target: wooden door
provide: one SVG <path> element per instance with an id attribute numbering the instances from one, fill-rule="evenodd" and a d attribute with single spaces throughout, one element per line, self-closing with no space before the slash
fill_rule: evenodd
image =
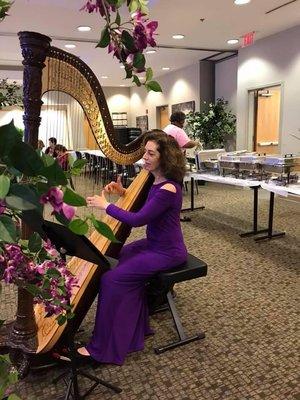
<path id="1" fill-rule="evenodd" d="M 168 125 L 170 123 L 169 118 L 168 106 L 166 104 L 165 106 L 161 106 L 157 107 L 157 127 L 158 129 L 162 129 Z"/>
<path id="2" fill-rule="evenodd" d="M 256 151 L 259 153 L 274 154 L 278 154 L 279 150 L 278 141 L 279 143 L 279 131 L 280 109 L 280 87 L 275 87 L 258 91 L 257 106 L 256 133 Z"/>

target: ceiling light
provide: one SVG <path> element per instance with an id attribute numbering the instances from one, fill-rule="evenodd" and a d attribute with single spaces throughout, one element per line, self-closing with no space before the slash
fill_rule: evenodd
<path id="1" fill-rule="evenodd" d="M 120 87 L 125 87 L 125 85 L 123 84 L 121 84 Z"/>
<path id="2" fill-rule="evenodd" d="M 156 50 L 152 49 L 153 50 L 148 50 L 147 49 L 146 54 L 151 54 L 156 53 Z"/>
<path id="3" fill-rule="evenodd" d="M 78 31 L 85 32 L 91 31 L 91 27 L 89 26 L 78 26 L 77 29 Z"/>
<path id="4" fill-rule="evenodd" d="M 67 44 L 66 43 L 65 48 L 72 49 L 76 47 L 76 45 L 74 44 Z"/>
<path id="5" fill-rule="evenodd" d="M 185 36 L 181 34 L 176 34 L 172 36 L 174 40 L 175 39 L 178 39 L 179 40 L 184 38 Z"/>
<path id="6" fill-rule="evenodd" d="M 121 69 L 125 69 L 125 66 L 123 65 L 120 66 Z"/>
<path id="7" fill-rule="evenodd" d="M 234 0 L 234 3 L 237 5 L 243 5 L 248 3 L 252 0 Z"/>
<path id="8" fill-rule="evenodd" d="M 164 71 L 170 70 L 170 67 L 162 67 L 162 70 L 166 70 Z"/>
<path id="9" fill-rule="evenodd" d="M 231 45 L 239 43 L 239 40 L 237 39 L 229 39 L 228 41 L 227 39 L 227 44 L 231 44 Z"/>
<path id="10" fill-rule="evenodd" d="M 107 76 L 101 76 L 102 79 L 107 79 L 109 77 Z"/>

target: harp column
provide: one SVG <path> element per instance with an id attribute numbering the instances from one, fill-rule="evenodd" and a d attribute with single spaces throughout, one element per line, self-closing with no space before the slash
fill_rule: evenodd
<path id="1" fill-rule="evenodd" d="M 41 107 L 43 103 L 41 99 L 42 93 L 42 71 L 45 66 L 44 62 L 50 47 L 51 39 L 44 35 L 32 32 L 19 32 L 18 34 L 22 50 L 24 70 L 23 77 L 23 92 L 24 114 L 23 119 L 25 127 L 24 136 L 24 140 L 35 148 L 37 147 L 38 139 L 38 133 L 41 120 L 40 114 L 41 112 Z M 7 346 L 16 351 L 20 350 L 23 355 L 21 365 L 19 372 L 21 376 L 25 374 L 28 367 L 28 361 L 26 355 L 31 354 L 36 352 L 37 344 L 37 337 L 36 339 L 37 330 L 33 308 L 33 297 L 25 290 L 19 287 L 18 292 L 18 303 L 16 319 L 13 323 L 12 328 L 6 342 Z M 24 239 L 28 238 L 32 232 L 23 222 L 22 227 L 22 235 Z M 17 358 L 21 357 L 18 354 Z"/>

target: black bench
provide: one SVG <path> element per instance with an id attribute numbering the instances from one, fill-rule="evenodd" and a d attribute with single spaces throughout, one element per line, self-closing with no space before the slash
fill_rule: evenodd
<path id="1" fill-rule="evenodd" d="M 154 350 L 156 354 L 159 354 L 174 348 L 191 342 L 197 340 L 205 338 L 205 333 L 201 332 L 193 336 L 187 337 L 185 333 L 175 306 L 172 294 L 173 284 L 185 281 L 205 276 L 207 275 L 207 264 L 201 260 L 190 254 L 188 254 L 188 258 L 186 262 L 178 267 L 168 271 L 160 273 L 150 280 L 150 284 L 152 295 L 153 296 L 161 295 L 164 300 L 165 305 L 161 307 L 150 307 L 150 313 L 153 313 L 169 309 L 172 315 L 175 327 L 178 334 L 179 340 L 175 341 L 163 346 L 157 347 Z M 153 294 L 153 288 L 156 288 L 156 293 Z"/>

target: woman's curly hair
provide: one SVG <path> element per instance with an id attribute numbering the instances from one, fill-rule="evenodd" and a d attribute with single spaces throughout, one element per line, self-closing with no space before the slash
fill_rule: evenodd
<path id="1" fill-rule="evenodd" d="M 166 178 L 174 181 L 178 183 L 182 183 L 184 176 L 186 172 L 186 160 L 183 152 L 174 138 L 163 131 L 158 129 L 155 129 L 150 131 L 145 134 L 144 143 L 144 147 L 148 141 L 154 141 L 158 146 L 157 150 L 159 151 L 160 155 L 160 167 L 161 171 Z"/>

